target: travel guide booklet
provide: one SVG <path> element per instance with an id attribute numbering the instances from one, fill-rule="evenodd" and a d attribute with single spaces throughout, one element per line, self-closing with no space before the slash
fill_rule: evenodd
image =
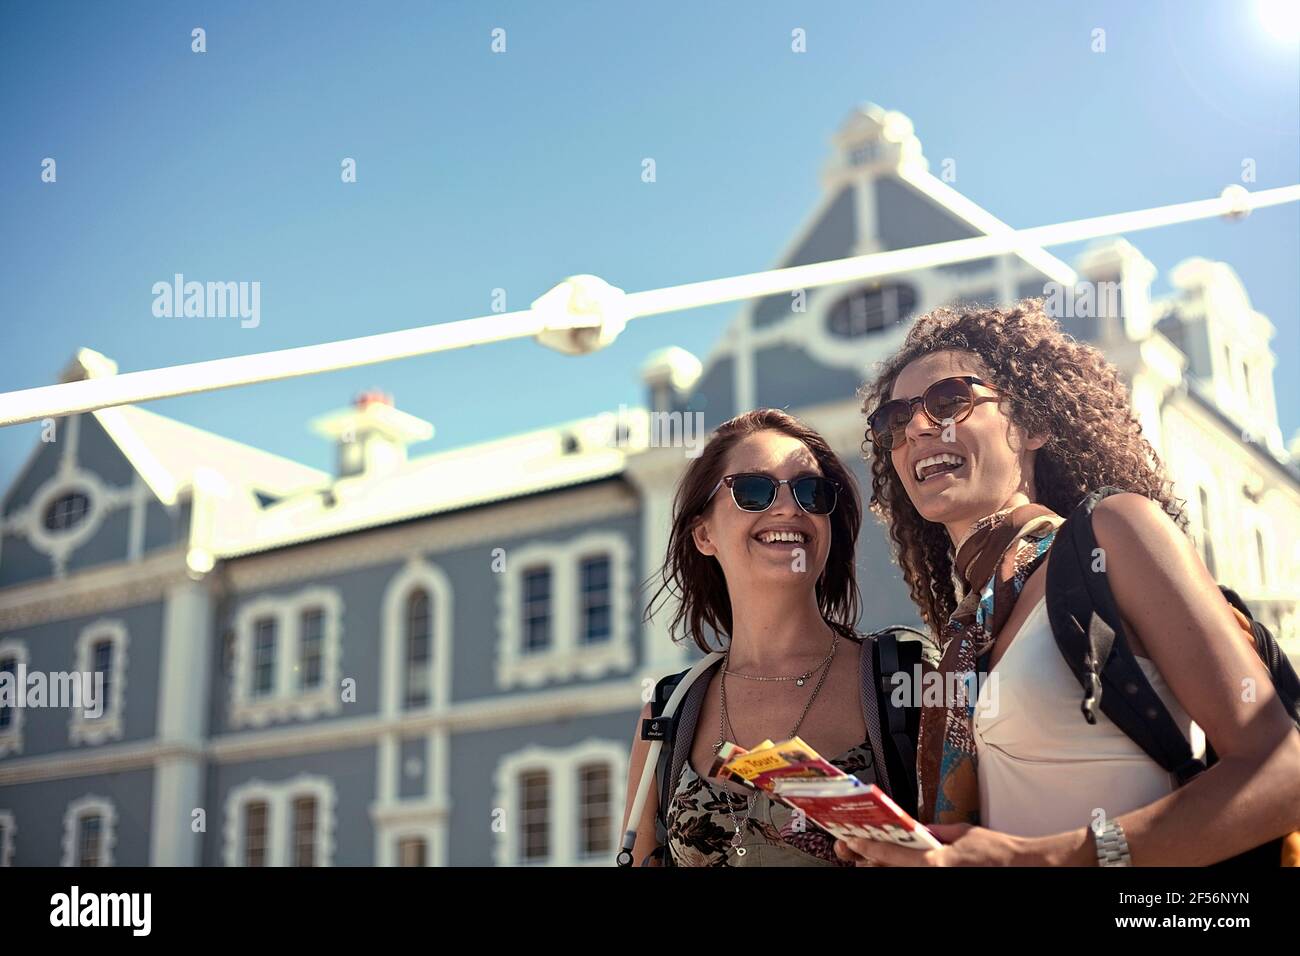
<path id="1" fill-rule="evenodd" d="M 806 819 L 837 838 L 863 837 L 913 848 L 939 848 L 943 845 L 922 825 L 916 821 L 874 784 L 866 784 L 832 764 L 797 736 L 779 744 L 767 739 L 751 751 L 727 741 L 720 748 L 709 775 L 765 792 L 773 799 L 803 813 Z"/>

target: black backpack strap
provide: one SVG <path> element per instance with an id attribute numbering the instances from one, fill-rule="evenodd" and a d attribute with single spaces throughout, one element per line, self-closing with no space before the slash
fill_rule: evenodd
<path id="1" fill-rule="evenodd" d="M 875 760 L 878 785 L 905 810 L 914 814 L 917 800 L 916 773 L 916 741 L 920 715 L 919 705 L 895 704 L 895 674 L 905 674 L 904 686 L 919 691 L 924 647 L 931 638 L 913 627 L 895 626 L 872 632 L 864 642 L 862 661 L 862 695 L 869 739 Z M 920 640 L 901 640 L 904 633 L 915 634 Z M 908 698 L 914 700 L 916 694 L 908 694 Z"/>
<path id="2" fill-rule="evenodd" d="M 1165 770 L 1176 775 L 1180 785 L 1205 768 L 1205 762 L 1194 757 L 1189 743 L 1136 661 L 1125 635 L 1121 616 L 1112 594 L 1092 526 L 1092 512 L 1098 502 L 1118 490 L 1105 487 L 1085 498 L 1058 530 L 1048 558 L 1046 597 L 1050 625 L 1059 650 L 1084 690 L 1082 709 L 1085 719 L 1094 724 L 1096 706 Z"/>
<path id="3" fill-rule="evenodd" d="M 1300 678 L 1270 630 L 1258 620 L 1254 619 L 1248 607 L 1235 591 L 1220 584 L 1220 591 L 1231 606 L 1242 613 L 1249 623 L 1256 652 L 1265 666 L 1276 691 L 1292 720 L 1300 727 Z"/>

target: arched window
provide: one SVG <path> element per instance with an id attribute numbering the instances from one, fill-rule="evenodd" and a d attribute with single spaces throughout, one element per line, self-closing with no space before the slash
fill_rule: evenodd
<path id="1" fill-rule="evenodd" d="M 434 709 L 450 704 L 451 696 L 453 594 L 450 582 L 439 566 L 412 555 L 385 586 L 382 610 L 381 712 L 394 718 L 405 711 Z M 382 855 L 386 860 L 389 850 L 385 849 Z"/>
<path id="2" fill-rule="evenodd" d="M 423 707 L 428 705 L 430 699 L 431 679 L 431 610 L 429 594 L 424 588 L 416 588 L 408 594 L 406 602 L 405 663 L 405 707 Z"/>
<path id="3" fill-rule="evenodd" d="M 69 741 L 78 744 L 99 744 L 111 739 L 119 739 L 123 736 L 125 713 L 125 691 L 128 674 L 127 665 L 128 635 L 124 622 L 118 620 L 102 619 L 83 628 L 77 638 L 76 647 L 77 671 L 92 675 L 97 699 L 90 707 L 71 709 L 69 728 Z"/>

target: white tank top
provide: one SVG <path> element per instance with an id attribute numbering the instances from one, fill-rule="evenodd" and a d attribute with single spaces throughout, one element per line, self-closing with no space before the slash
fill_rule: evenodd
<path id="1" fill-rule="evenodd" d="M 1060 653 L 1051 633 L 1045 598 L 1036 605 L 980 689 L 974 718 L 982 824 L 990 829 L 1028 837 L 1046 835 L 1090 825 L 1102 811 L 1108 819 L 1155 801 L 1175 788 L 1176 778 L 1164 770 L 1097 708 L 1095 725 L 1087 723 L 1081 712 L 1082 688 Z M 1151 660 L 1137 656 L 1137 662 L 1198 756 L 1204 755 L 1204 734 L 1179 704 Z"/>

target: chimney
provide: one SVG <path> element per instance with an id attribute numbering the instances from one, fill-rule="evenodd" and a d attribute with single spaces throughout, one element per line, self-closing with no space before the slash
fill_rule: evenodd
<path id="1" fill-rule="evenodd" d="M 311 422 L 314 432 L 336 441 L 337 457 L 336 473 L 338 478 L 359 477 L 372 478 L 390 474 L 407 461 L 407 445 L 430 439 L 435 431 L 432 424 L 396 409 L 391 396 L 375 388 L 358 394 L 351 407 L 333 412 Z"/>

